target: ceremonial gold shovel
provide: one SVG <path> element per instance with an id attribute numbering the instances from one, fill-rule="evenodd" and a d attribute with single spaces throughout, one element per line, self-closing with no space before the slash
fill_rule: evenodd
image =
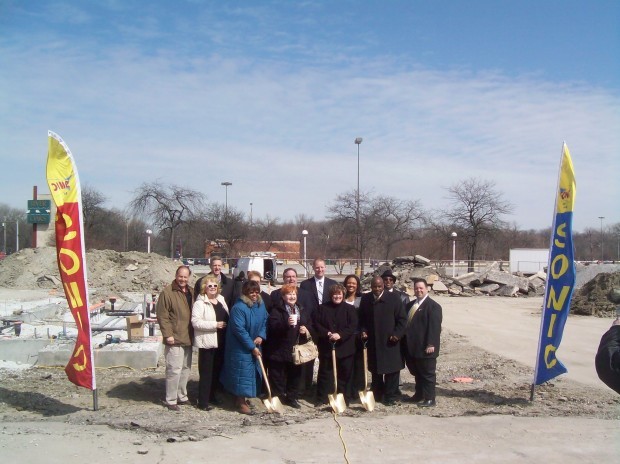
<path id="1" fill-rule="evenodd" d="M 263 376 L 264 381 L 268 392 L 268 398 L 263 400 L 264 405 L 269 413 L 274 413 L 281 414 L 284 412 L 284 408 L 281 402 L 278 397 L 272 397 L 270 387 L 264 366 L 260 355 L 258 359 L 261 369 Z"/>
<path id="2" fill-rule="evenodd" d="M 364 377 L 365 383 L 364 390 L 359 392 L 359 396 L 363 407 L 369 412 L 374 410 L 375 406 L 375 400 L 374 395 L 372 391 L 368 389 L 368 369 L 367 346 L 367 342 L 365 340 L 363 349 L 364 373 Z"/>
<path id="3" fill-rule="evenodd" d="M 328 395 L 328 399 L 331 407 L 336 414 L 339 414 L 345 411 L 347 406 L 344 397 L 342 393 L 337 393 L 337 366 L 336 359 L 335 342 L 332 346 L 332 357 L 334 377 L 334 393 Z"/>

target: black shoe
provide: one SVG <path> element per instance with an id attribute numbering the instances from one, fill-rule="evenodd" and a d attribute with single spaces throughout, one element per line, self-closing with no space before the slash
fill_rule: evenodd
<path id="1" fill-rule="evenodd" d="M 189 405 L 190 403 L 189 399 L 184 401 L 179 400 L 177 401 L 177 405 L 181 406 L 184 405 Z"/>
<path id="2" fill-rule="evenodd" d="M 397 401 L 394 399 L 385 399 L 383 402 L 384 405 L 387 406 L 392 406 L 396 405 Z"/>
<path id="3" fill-rule="evenodd" d="M 294 399 L 287 399 L 285 404 L 286 404 L 291 407 L 297 409 L 301 409 L 302 406 L 301 405 L 298 400 Z"/>
<path id="4" fill-rule="evenodd" d="M 405 399 L 406 402 L 414 403 L 418 403 L 424 400 L 422 396 L 418 396 L 414 394 L 414 395 Z"/>
<path id="5" fill-rule="evenodd" d="M 419 403 L 418 402 L 418 407 L 432 407 L 436 406 L 436 401 L 434 400 L 424 400 Z"/>
<path id="6" fill-rule="evenodd" d="M 210 411 L 214 408 L 212 406 L 208 405 L 206 406 L 197 406 L 199 410 L 206 411 Z"/>
<path id="7" fill-rule="evenodd" d="M 222 401 L 216 398 L 211 398 L 213 399 L 209 399 L 209 402 L 214 405 L 218 406 L 222 405 Z"/>

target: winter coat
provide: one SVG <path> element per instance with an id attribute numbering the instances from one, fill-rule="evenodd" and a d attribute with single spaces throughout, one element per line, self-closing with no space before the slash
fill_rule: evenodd
<path id="1" fill-rule="evenodd" d="M 605 384 L 620 394 L 620 325 L 614 325 L 602 336 L 595 359 L 595 366 L 598 376 Z"/>
<path id="2" fill-rule="evenodd" d="M 364 294 L 360 303 L 359 316 L 360 331 L 368 333 L 368 358 L 369 370 L 376 374 L 386 374 L 400 371 L 405 366 L 399 343 L 389 341 L 390 336 L 396 336 L 399 340 L 403 336 L 407 320 L 407 316 L 400 296 L 390 292 L 384 291 L 379 300 L 375 302 L 373 292 Z"/>
<path id="3" fill-rule="evenodd" d="M 227 327 L 223 367 L 220 379 L 225 389 L 234 395 L 245 397 L 256 397 L 260 391 L 262 380 L 260 365 L 253 356 L 252 352 L 255 347 L 254 341 L 256 337 L 260 337 L 265 341 L 266 337 L 266 330 L 267 312 L 261 298 L 255 303 L 245 296 L 241 296 L 234 305 L 230 313 L 230 318 Z"/>
<path id="4" fill-rule="evenodd" d="M 284 362 L 292 362 L 292 350 L 298 339 L 300 343 L 305 343 L 308 337 L 299 334 L 299 326 L 305 326 L 310 332 L 312 329 L 309 311 L 297 305 L 299 317 L 298 323 L 292 328 L 288 322 L 289 315 L 285 306 L 284 302 L 280 299 L 273 307 L 267 322 L 267 335 L 268 339 L 265 345 L 265 358 L 273 361 Z"/>
<path id="5" fill-rule="evenodd" d="M 216 315 L 214 307 L 207 295 L 201 294 L 197 298 L 193 306 L 191 320 L 194 331 L 194 346 L 198 348 L 209 349 L 218 348 L 217 326 Z M 228 308 L 223 296 L 218 294 L 216 299 L 221 303 L 228 314 Z"/>
<path id="6" fill-rule="evenodd" d="M 320 358 L 331 357 L 332 344 L 329 340 L 328 333 L 338 333 L 341 338 L 335 343 L 336 354 L 337 358 L 344 358 L 352 355 L 356 352 L 355 341 L 355 332 L 357 331 L 358 321 L 357 311 L 355 307 L 343 301 L 337 305 L 330 301 L 320 306 L 315 318 L 315 328 L 317 335 L 317 343 Z"/>
<path id="7" fill-rule="evenodd" d="M 162 334 L 164 344 L 167 337 L 174 337 L 174 346 L 192 346 L 193 330 L 191 322 L 191 308 L 187 300 L 186 295 L 174 280 L 171 285 L 167 286 L 160 294 L 156 307 L 157 320 Z M 190 286 L 186 286 L 192 297 L 193 302 L 193 291 Z"/>
<path id="8" fill-rule="evenodd" d="M 228 307 L 230 308 L 232 304 L 236 302 L 236 298 L 233 294 L 235 290 L 235 284 L 234 280 L 228 277 L 227 277 L 223 272 L 220 276 L 220 293 L 224 298 Z M 209 274 L 198 279 L 194 287 L 194 294 L 199 296 L 200 292 L 200 287 L 204 278 L 208 276 L 215 276 L 211 271 Z"/>

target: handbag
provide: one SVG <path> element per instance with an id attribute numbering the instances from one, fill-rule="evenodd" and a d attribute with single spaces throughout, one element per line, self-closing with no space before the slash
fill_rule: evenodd
<path id="1" fill-rule="evenodd" d="M 308 332 L 308 338 L 307 343 L 299 344 L 299 335 L 297 339 L 297 344 L 294 345 L 292 352 L 293 362 L 295 365 L 299 365 L 304 364 L 317 358 L 318 356 L 318 351 L 317 347 L 312 340 L 311 336 Z"/>

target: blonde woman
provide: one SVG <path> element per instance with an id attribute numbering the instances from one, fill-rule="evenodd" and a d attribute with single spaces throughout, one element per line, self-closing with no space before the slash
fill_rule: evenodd
<path id="1" fill-rule="evenodd" d="M 194 329 L 194 345 L 199 351 L 198 364 L 199 376 L 198 408 L 207 411 L 211 409 L 210 403 L 217 403 L 215 395 L 219 385 L 219 378 L 223 363 L 226 327 L 229 319 L 229 312 L 225 299 L 220 293 L 218 278 L 214 276 L 207 276 L 201 281 L 200 294 L 193 305 L 191 322 Z"/>

